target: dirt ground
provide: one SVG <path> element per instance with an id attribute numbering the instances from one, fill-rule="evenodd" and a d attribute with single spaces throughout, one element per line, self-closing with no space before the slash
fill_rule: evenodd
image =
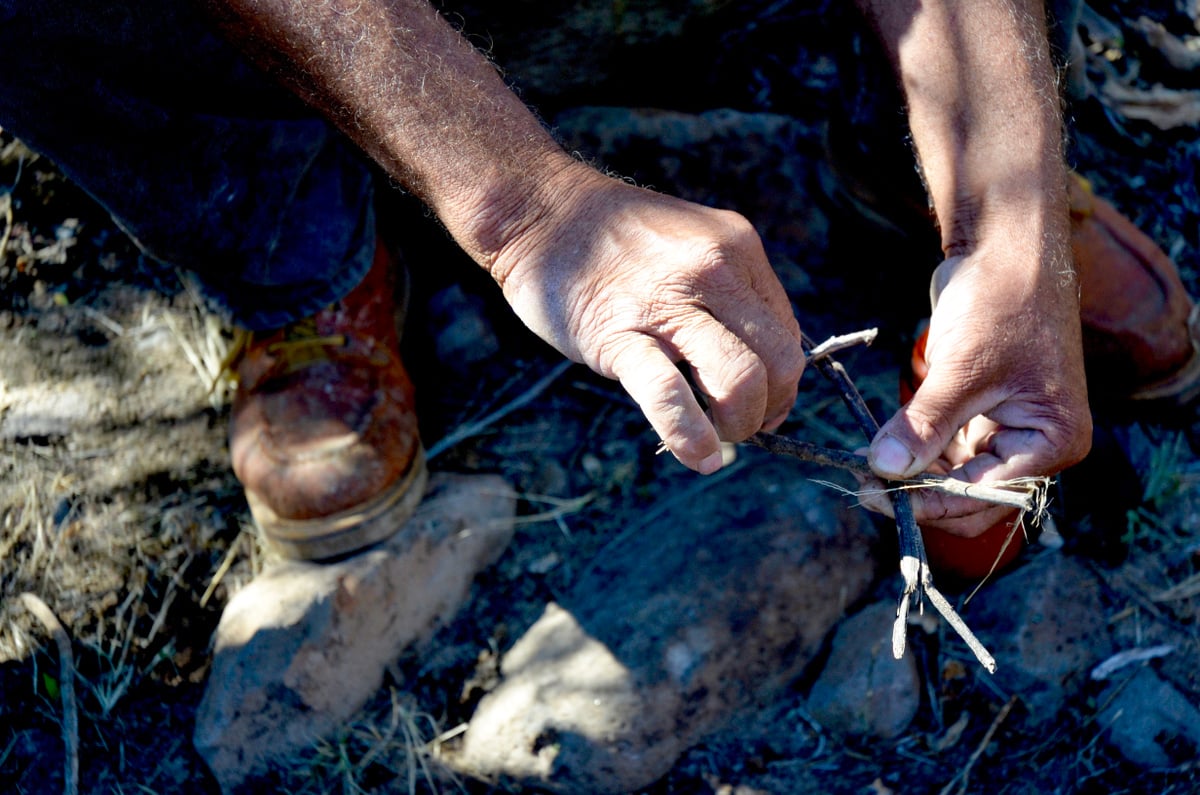
<path id="1" fill-rule="evenodd" d="M 52 608 L 72 638 L 83 792 L 211 793 L 217 791 L 190 739 L 209 664 L 211 638 L 224 602 L 261 567 L 263 553 L 226 457 L 227 389 L 216 378 L 231 331 L 206 308 L 187 275 L 145 258 L 96 205 L 47 162 L 6 134 L 0 141 L 0 735 L 0 789 L 32 794 L 63 791 L 64 735 L 59 657 L 44 628 L 21 605 L 19 593 L 35 592 Z M 337 736 L 312 748 L 270 786 L 288 792 L 510 791 L 452 778 L 420 764 L 432 741 L 460 725 L 495 680 L 497 656 L 623 527 L 694 483 L 694 476 L 655 451 L 656 439 L 619 387 L 574 366 L 501 421 L 447 449 L 431 462 L 435 470 L 500 473 L 520 492 L 523 522 L 502 561 L 480 576 L 471 600 L 424 652 L 399 659 L 377 697 Z M 805 717 L 802 680 L 751 724 L 735 726 L 686 754 L 649 793 L 954 792 L 956 776 L 970 769 L 964 792 L 1180 793 L 1200 791 L 1200 770 L 1191 758 L 1163 770 L 1135 767 L 1110 748 L 1094 718 L 1096 689 L 1079 686 L 1048 732 L 1026 720 L 1019 705 L 984 742 L 1005 700 L 973 667 L 947 678 L 951 649 L 916 644 L 929 689 L 910 731 L 894 741 L 870 742 L 833 737 Z M 1053 510 L 1067 547 L 1103 579 L 1109 620 L 1121 638 L 1169 637 L 1178 649 L 1156 664 L 1160 674 L 1199 705 L 1200 420 L 1193 411 L 1139 416 L 1097 408 L 1096 452 L 1055 489 Z M 495 291 L 426 218 L 406 245 L 410 262 L 438 262 L 440 267 L 415 268 L 405 354 L 418 386 L 423 437 L 428 445 L 524 396 L 560 359 L 510 318 Z M 1161 129 L 1094 96 L 1073 106 L 1072 163 L 1174 257 L 1192 294 L 1200 296 L 1200 124 Z M 888 287 L 864 291 L 853 267 L 834 266 L 863 251 L 863 230 L 827 207 L 827 248 L 812 254 L 794 297 L 812 336 L 880 325 L 880 344 L 844 359 L 879 414 L 895 406 L 895 383 L 921 306 L 898 305 Z M 1195 86 L 1134 28 L 1143 6 L 1114 0 L 1091 5 L 1124 34 L 1119 40 L 1096 34 L 1088 64 L 1093 86 L 1121 79 L 1142 89 Z M 808 390 L 784 431 L 810 441 L 848 447 L 861 443 L 836 399 Z M 445 328 L 447 315 L 479 318 L 497 348 L 481 361 L 463 362 Z M 1179 35 L 1189 34 L 1188 3 L 1152 15 Z M 971 717 L 958 741 L 938 746 L 960 714 Z M 791 112 L 760 97 L 742 109 Z M 875 593 L 893 595 L 898 581 L 888 574 Z M 423 217 L 408 198 L 396 196 L 397 208 Z M 815 184 L 787 188 L 817 194 Z"/>

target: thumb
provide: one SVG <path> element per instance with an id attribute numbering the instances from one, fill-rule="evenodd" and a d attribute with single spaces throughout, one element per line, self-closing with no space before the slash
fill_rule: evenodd
<path id="1" fill-rule="evenodd" d="M 911 400 L 883 425 L 871 443 L 867 459 L 875 473 L 886 479 L 901 479 L 910 478 L 925 472 L 945 451 L 961 428 L 977 415 L 984 413 L 984 409 L 974 401 L 964 400 L 962 387 L 963 379 L 950 377 L 932 367 Z"/>

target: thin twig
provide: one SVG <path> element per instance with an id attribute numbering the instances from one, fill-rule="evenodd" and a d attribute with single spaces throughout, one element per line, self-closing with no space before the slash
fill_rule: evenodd
<path id="1" fill-rule="evenodd" d="M 990 503 L 1018 508 L 1027 511 L 1034 511 L 1038 506 L 1038 493 L 1048 481 L 1040 478 L 1007 482 L 1003 485 L 972 483 L 940 475 L 925 474 L 915 478 L 891 482 L 894 488 L 928 488 L 952 495 L 967 497 Z M 857 454 L 813 444 L 766 432 L 759 432 L 744 441 L 773 453 L 792 457 L 826 466 L 830 466 L 865 475 L 874 475 L 866 457 Z"/>
<path id="2" fill-rule="evenodd" d="M 862 345 L 872 345 L 878 334 L 878 328 L 871 328 L 860 331 L 831 337 L 820 344 L 808 350 L 806 357 L 808 363 L 812 363 L 820 359 L 828 357 L 843 350 Z"/>
<path id="3" fill-rule="evenodd" d="M 565 360 L 556 366 L 521 395 L 495 411 L 479 420 L 462 425 L 430 447 L 426 452 L 427 460 L 431 460 L 441 453 L 466 439 L 479 434 L 511 412 L 526 405 L 539 395 L 569 368 L 574 362 Z"/>
<path id="4" fill-rule="evenodd" d="M 894 658 L 900 659 L 905 652 L 908 614 L 911 598 L 920 598 L 921 573 L 928 568 L 921 533 L 915 521 L 909 494 L 901 489 L 888 491 L 897 524 L 900 560 L 900 570 L 903 580 L 902 591 L 898 602 L 892 637 Z M 813 361 L 820 372 L 837 387 L 843 400 L 867 440 L 873 439 L 880 427 L 852 380 L 842 365 L 826 355 Z M 811 350 L 820 349 L 805 335 L 802 340 L 806 353 L 811 359 Z"/>
<path id="5" fill-rule="evenodd" d="M 199 602 L 199 608 L 205 608 L 222 580 L 231 568 L 241 545 L 243 533 L 239 533 L 234 539 L 210 581 Z"/>
<path id="6" fill-rule="evenodd" d="M 941 791 L 939 795 L 947 795 L 957 783 L 961 782 L 958 793 L 966 793 L 968 780 L 972 768 L 984 752 L 1002 723 L 1004 722 L 1017 700 L 1017 696 L 1013 695 L 1005 704 L 995 718 L 979 744 L 961 771 Z"/>
<path id="7" fill-rule="evenodd" d="M 981 643 L 953 608 L 948 601 L 933 584 L 929 569 L 926 564 L 922 569 L 922 585 L 925 593 L 934 607 L 947 621 L 950 625 L 965 642 L 986 670 L 990 673 L 994 673 L 997 666 L 994 658 Z"/>
<path id="8" fill-rule="evenodd" d="M 62 624 L 42 599 L 31 592 L 24 592 L 20 598 L 25 607 L 46 628 L 55 644 L 59 663 L 59 693 L 63 710 L 62 731 L 65 751 L 64 770 L 64 794 L 77 795 L 79 786 L 79 738 L 78 715 L 74 689 L 75 670 L 70 639 Z"/>
<path id="9" fill-rule="evenodd" d="M 905 488 L 889 488 L 888 493 L 896 520 L 899 540 L 900 568 L 903 584 L 893 627 L 893 654 L 898 659 L 903 656 L 906 644 L 907 618 L 912 599 L 916 599 L 919 605 L 923 595 L 928 596 L 935 607 L 966 642 L 986 669 L 993 674 L 996 668 L 995 661 L 933 584 L 920 529 L 916 522 L 909 493 Z M 828 355 L 813 357 L 812 352 L 825 346 L 814 345 L 811 339 L 804 335 L 802 341 L 805 354 L 824 376 L 836 385 L 845 403 L 867 439 L 873 439 L 880 427 L 844 367 Z"/>

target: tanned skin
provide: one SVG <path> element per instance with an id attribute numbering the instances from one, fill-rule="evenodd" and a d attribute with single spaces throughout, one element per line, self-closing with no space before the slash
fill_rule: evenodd
<path id="1" fill-rule="evenodd" d="M 934 278 L 939 295 L 931 319 L 925 355 L 930 371 L 912 401 L 885 424 L 869 449 L 874 470 L 884 476 L 909 477 L 934 467 L 974 482 L 1057 472 L 1081 459 L 1090 447 L 1091 429 L 1081 347 L 1077 283 L 1072 269 L 1060 106 L 1041 3 L 1028 0 L 860 0 L 860 7 L 874 23 L 894 65 L 906 101 L 913 140 L 940 229 L 945 260 Z M 984 531 L 1007 511 L 970 500 L 920 493 L 915 508 L 924 526 L 938 526 L 966 535 Z M 873 506 L 890 512 L 885 499 Z"/>
<path id="2" fill-rule="evenodd" d="M 424 0 L 209 0 L 230 38 L 347 133 L 398 182 L 426 201 L 461 247 L 496 279 L 515 312 L 530 328 L 570 358 L 622 383 L 671 451 L 686 465 L 706 474 L 720 467 L 719 440 L 737 441 L 780 424 L 795 400 L 803 363 L 798 324 L 752 226 L 739 214 L 702 207 L 609 178 L 564 153 L 484 58 Z M 1073 286 L 1065 257 L 1066 209 L 1051 67 L 1028 55 L 1041 31 L 1018 24 L 1017 1 L 881 3 L 866 7 L 892 52 L 908 96 L 917 144 L 946 239 L 950 279 L 934 317 L 930 376 L 915 402 L 890 421 L 872 447 L 874 466 L 885 475 L 913 474 L 939 461 L 973 479 L 1053 472 L 1083 455 L 1089 434 Z M 988 511 L 972 501 L 918 502 L 918 518 L 947 516 L 949 529 L 966 534 L 982 531 Z M 703 411 L 676 364 L 683 362 L 708 400 Z M 999 86 L 1009 89 L 1004 107 L 990 113 L 985 98 Z M 1021 129 L 1020 146 L 1000 145 L 1014 129 Z M 1014 82 L 1010 58 L 1028 65 Z M 1014 333 L 997 340 L 993 329 L 1008 326 Z M 965 22 L 952 6 L 971 7 Z"/>
<path id="3" fill-rule="evenodd" d="M 362 0 L 319 2 L 296 0 L 228 0 L 219 10 L 229 35 L 347 133 L 390 174 L 428 204 L 462 248 L 493 275 L 521 320 L 565 355 L 623 383 L 669 449 L 687 466 L 708 474 L 721 466 L 719 438 L 737 440 L 782 421 L 795 399 L 803 362 L 799 326 L 753 228 L 742 216 L 681 201 L 610 178 L 568 156 L 503 82 L 492 65 L 422 0 Z M 707 395 L 710 417 L 701 408 L 675 362 L 690 364 L 695 383 Z"/>

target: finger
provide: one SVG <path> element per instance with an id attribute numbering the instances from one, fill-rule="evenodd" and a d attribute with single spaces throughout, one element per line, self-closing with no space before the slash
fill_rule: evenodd
<path id="1" fill-rule="evenodd" d="M 951 534 L 968 538 L 978 536 L 1014 512 L 1011 506 L 997 505 L 929 489 L 922 489 L 911 492 L 914 517 L 922 528 L 939 529 Z"/>
<path id="2" fill-rule="evenodd" d="M 883 425 L 872 441 L 868 458 L 874 472 L 887 479 L 901 479 L 914 477 L 927 469 L 951 444 L 959 430 L 977 415 L 984 414 L 997 403 L 998 399 L 985 390 L 964 401 L 963 383 L 971 383 L 971 373 L 954 373 L 963 367 L 947 366 L 931 368 L 927 377 L 912 399 Z"/>
<path id="3" fill-rule="evenodd" d="M 765 421 L 751 432 L 778 427 L 787 417 L 796 402 L 799 381 L 806 366 L 799 324 L 792 312 L 790 302 L 772 273 L 769 283 L 759 284 L 752 279 L 743 300 L 722 303 L 721 307 L 710 308 L 714 318 L 728 329 L 757 355 L 766 372 L 766 402 L 764 410 Z M 731 305 L 737 311 L 727 311 Z"/>
<path id="4" fill-rule="evenodd" d="M 697 401 L 685 377 L 676 367 L 658 342 L 648 336 L 634 335 L 613 361 L 612 372 L 636 403 L 668 449 L 686 466 L 703 474 L 714 472 L 722 466 L 722 459 L 717 432 Z"/>
<path id="5" fill-rule="evenodd" d="M 700 313 L 695 320 L 669 340 L 691 368 L 696 385 L 707 399 L 712 420 L 721 439 L 729 441 L 740 441 L 761 429 L 767 419 L 768 375 L 763 361 L 744 341 L 707 313 Z"/>
<path id="6" fill-rule="evenodd" d="M 889 494 L 886 482 L 875 477 L 854 472 L 853 474 L 858 483 L 858 489 L 854 494 L 858 500 L 860 506 L 893 519 L 895 518 L 894 508 Z"/>

